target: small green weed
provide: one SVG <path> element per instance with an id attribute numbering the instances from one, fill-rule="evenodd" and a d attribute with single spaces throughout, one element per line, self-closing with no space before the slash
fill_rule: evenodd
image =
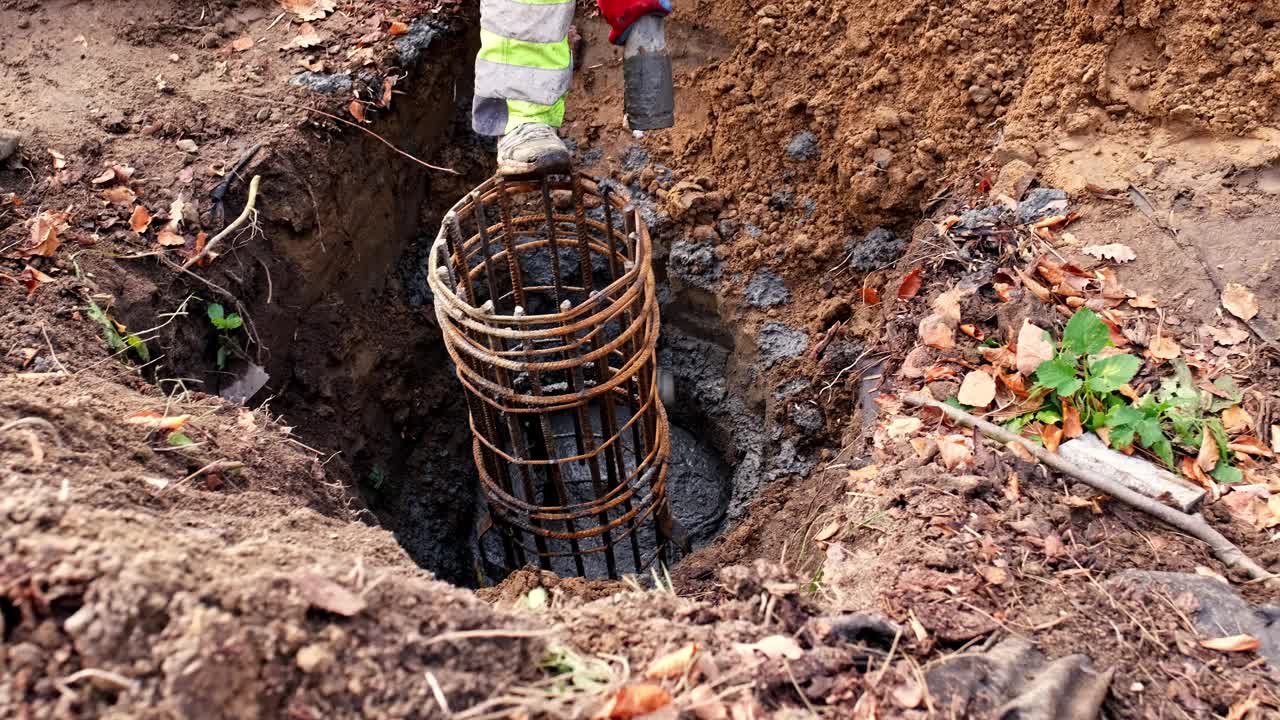
<path id="1" fill-rule="evenodd" d="M 1125 450 L 1136 444 L 1159 458 L 1166 466 L 1176 469 L 1174 453 L 1197 454 L 1206 431 L 1215 439 L 1221 457 L 1211 476 L 1221 484 L 1240 481 L 1241 471 L 1231 466 L 1226 433 L 1219 418 L 1211 416 L 1241 401 L 1241 393 L 1229 377 L 1220 378 L 1213 383 L 1225 397 L 1215 397 L 1198 389 L 1184 361 L 1174 361 L 1175 375 L 1163 381 L 1157 390 L 1134 400 L 1130 383 L 1142 367 L 1141 359 L 1131 354 L 1105 350 L 1112 346 L 1109 327 L 1092 311 L 1084 307 L 1071 316 L 1054 356 L 1037 367 L 1031 394 L 1045 400 L 1037 410 L 1012 419 L 1006 426 L 1016 433 L 1033 420 L 1050 425 L 1060 424 L 1072 412 L 1078 413 L 1081 427 L 1106 436 L 1110 447 Z"/>
<path id="2" fill-rule="evenodd" d="M 124 354 L 132 351 L 143 363 L 150 362 L 151 356 L 146 343 L 134 334 L 123 334 L 114 321 L 95 303 L 90 300 L 85 312 L 91 319 L 98 323 L 110 351 L 114 354 Z"/>
<path id="3" fill-rule="evenodd" d="M 207 307 L 207 315 L 213 327 L 219 331 L 216 358 L 216 366 L 220 371 L 226 367 L 227 360 L 230 355 L 241 352 L 239 344 L 232 334 L 243 326 L 243 319 L 236 313 L 226 314 L 223 305 L 216 303 L 210 303 Z"/>

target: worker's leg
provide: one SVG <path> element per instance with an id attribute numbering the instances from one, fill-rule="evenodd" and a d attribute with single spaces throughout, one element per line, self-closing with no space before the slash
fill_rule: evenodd
<path id="1" fill-rule="evenodd" d="M 574 0 L 481 0 L 481 49 L 477 57 L 473 123 L 476 132 L 487 135 L 503 135 L 528 122 L 558 128 L 563 122 L 566 95 L 571 84 L 572 64 L 567 34 L 573 18 Z"/>

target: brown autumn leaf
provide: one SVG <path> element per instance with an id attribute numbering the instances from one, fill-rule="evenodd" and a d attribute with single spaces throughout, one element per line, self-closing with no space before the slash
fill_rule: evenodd
<path id="1" fill-rule="evenodd" d="M 53 278 L 43 273 L 39 270 L 29 265 L 19 274 L 18 278 L 26 287 L 28 291 L 27 298 L 29 301 L 42 284 L 53 281 Z"/>
<path id="2" fill-rule="evenodd" d="M 1216 496 L 1218 490 L 1215 484 L 1212 480 L 1199 465 L 1196 458 L 1186 456 L 1181 459 L 1179 464 L 1179 468 L 1183 476 L 1210 491 L 1211 495 Z"/>
<path id="3" fill-rule="evenodd" d="M 281 0 L 280 4 L 287 11 L 292 13 L 302 21 L 310 21 L 322 19 L 330 13 L 334 12 L 336 8 L 336 0 Z"/>
<path id="4" fill-rule="evenodd" d="M 757 653 L 769 659 L 778 659 L 797 660 L 804 656 L 804 651 L 794 639 L 787 635 L 770 635 L 754 643 L 735 643 L 733 647 L 735 651 L 748 657 L 754 657 Z"/>
<path id="5" fill-rule="evenodd" d="M 838 521 L 833 521 L 815 534 L 813 539 L 815 543 L 823 543 L 829 541 L 838 533 L 843 524 Z"/>
<path id="6" fill-rule="evenodd" d="M 367 123 L 370 121 L 366 119 L 365 105 L 358 100 L 352 100 L 349 104 L 348 109 L 351 115 L 358 121 L 362 123 Z"/>
<path id="7" fill-rule="evenodd" d="M 1259 307 L 1257 301 L 1253 293 L 1247 288 L 1237 283 L 1230 283 L 1223 290 L 1221 300 L 1223 307 L 1242 320 L 1249 321 L 1259 313 Z"/>
<path id="8" fill-rule="evenodd" d="M 120 185 L 115 187 L 109 188 L 101 192 L 101 197 L 109 203 L 126 207 L 132 206 L 136 199 L 136 195 L 128 186 Z"/>
<path id="9" fill-rule="evenodd" d="M 860 290 L 860 298 L 863 303 L 867 305 L 876 305 L 880 303 L 880 297 L 878 292 L 875 288 L 863 287 Z"/>
<path id="10" fill-rule="evenodd" d="M 1206 473 L 1213 471 L 1217 465 L 1219 460 L 1219 447 L 1210 430 L 1206 425 L 1202 432 L 1202 444 L 1196 459 L 1197 466 Z"/>
<path id="11" fill-rule="evenodd" d="M 1128 303 L 1131 307 L 1141 309 L 1153 309 L 1158 307 L 1158 301 L 1153 295 L 1141 295 L 1128 299 Z"/>
<path id="12" fill-rule="evenodd" d="M 929 315 L 921 321 L 918 332 L 920 341 L 927 346 L 943 350 L 955 348 L 955 334 L 954 327 L 945 320 L 936 315 Z"/>
<path id="13" fill-rule="evenodd" d="M 1063 434 L 1066 439 L 1073 439 L 1079 437 L 1084 433 L 1079 411 L 1067 398 L 1061 399 L 1063 420 L 1062 422 Z"/>
<path id="14" fill-rule="evenodd" d="M 157 411 L 145 410 L 130 414 L 123 419 L 126 424 L 137 425 L 153 430 L 173 431 L 179 429 L 192 417 L 188 414 L 173 416 L 167 416 Z"/>
<path id="15" fill-rule="evenodd" d="M 1181 348 L 1177 342 L 1166 336 L 1159 335 L 1152 339 L 1149 344 L 1148 349 L 1152 357 L 1163 360 L 1170 360 L 1181 356 Z"/>
<path id="16" fill-rule="evenodd" d="M 67 159 L 62 153 L 52 148 L 47 148 L 47 152 L 51 156 L 54 169 L 59 170 L 65 168 L 67 164 Z"/>
<path id="17" fill-rule="evenodd" d="M 244 52 L 254 47 L 255 42 L 251 35 L 245 35 L 233 40 L 230 46 L 233 51 L 238 52 Z"/>
<path id="18" fill-rule="evenodd" d="M 1242 407 L 1237 404 L 1228 408 L 1223 411 L 1221 417 L 1224 428 L 1227 432 L 1233 434 L 1242 432 L 1252 427 L 1254 421 L 1251 415 Z"/>
<path id="19" fill-rule="evenodd" d="M 592 720 L 627 720 L 649 714 L 670 704 L 672 699 L 669 693 L 661 686 L 650 684 L 636 684 L 622 687 L 592 716 Z"/>
<path id="20" fill-rule="evenodd" d="M 707 684 L 697 685 L 689 694 L 687 709 L 699 720 L 729 720 L 729 714 L 728 707 L 718 699 L 715 691 Z"/>
<path id="21" fill-rule="evenodd" d="M 396 76 L 389 76 L 383 79 L 382 88 L 382 93 L 378 103 L 381 108 L 390 108 L 393 95 L 393 89 L 398 79 Z"/>
<path id="22" fill-rule="evenodd" d="M 311 606 L 321 610 L 346 617 L 351 617 L 366 609 L 367 603 L 363 598 L 336 582 L 324 576 L 312 573 L 304 573 L 294 578 L 294 583 L 303 599 Z"/>
<path id="23" fill-rule="evenodd" d="M 185 238 L 166 226 L 156 234 L 156 240 L 161 246 L 168 247 L 178 247 L 186 244 Z"/>
<path id="24" fill-rule="evenodd" d="M 700 649 L 698 643 L 689 643 L 680 649 L 662 656 L 654 660 L 645 671 L 644 675 L 645 679 L 659 679 L 678 678 L 684 676 L 693 665 Z"/>
<path id="25" fill-rule="evenodd" d="M 1280 523 L 1280 516 L 1275 515 L 1268 502 L 1250 492 L 1234 491 L 1227 494 L 1217 503 L 1227 509 L 1232 518 L 1255 530 L 1262 530 Z"/>
<path id="26" fill-rule="evenodd" d="M 1208 649 L 1224 652 L 1247 652 L 1257 650 L 1260 646 L 1260 640 L 1248 634 L 1240 634 L 1226 637 L 1216 638 L 1200 641 L 1200 645 Z"/>
<path id="27" fill-rule="evenodd" d="M 1023 324 L 1019 331 L 1016 350 L 1016 367 L 1023 376 L 1031 377 L 1042 363 L 1052 359 L 1055 353 L 1053 343 L 1050 339 L 1048 332 L 1025 319 Z"/>
<path id="28" fill-rule="evenodd" d="M 321 44 L 324 40 L 314 26 L 309 22 L 304 22 L 299 28 L 298 34 L 291 39 L 289 43 L 281 46 L 280 50 L 288 50 L 296 48 L 309 48 Z"/>
<path id="29" fill-rule="evenodd" d="M 114 181 L 116 176 L 114 170 L 108 166 L 101 174 L 90 181 L 93 185 L 103 184 Z"/>
<path id="30" fill-rule="evenodd" d="M 953 470 L 963 465 L 972 465 L 974 457 L 972 448 L 966 436 L 958 434 L 937 437 L 938 459 L 946 470 Z"/>
<path id="31" fill-rule="evenodd" d="M 1252 456 L 1267 457 L 1272 457 L 1275 453 L 1272 449 L 1268 448 L 1259 438 L 1249 435 L 1245 435 L 1234 439 L 1228 443 L 1228 450 L 1234 452 Z"/>
<path id="32" fill-rule="evenodd" d="M 61 243 L 58 237 L 59 233 L 67 228 L 68 214 L 46 210 L 31 220 L 31 232 L 29 240 L 15 251 L 14 255 L 21 259 L 27 259 L 35 256 L 48 257 L 52 256 Z"/>
<path id="33" fill-rule="evenodd" d="M 132 230 L 137 233 L 141 233 L 145 231 L 151 222 L 151 215 L 141 203 L 135 206 L 131 215 L 129 223 Z"/>
<path id="34" fill-rule="evenodd" d="M 1064 435 L 1063 428 L 1053 425 L 1046 424 L 1041 429 L 1040 436 L 1046 450 L 1056 453 Z"/>
<path id="35" fill-rule="evenodd" d="M 916 267 L 904 276 L 899 286 L 896 297 L 900 300 L 908 300 L 914 297 L 919 291 L 922 285 L 922 267 Z"/>
<path id="36" fill-rule="evenodd" d="M 999 347 L 982 347 L 978 348 L 980 356 L 987 362 L 998 368 L 1012 369 L 1017 366 L 1015 353 L 1011 352 L 1007 346 L 1001 346 Z"/>
<path id="37" fill-rule="evenodd" d="M 1086 246 L 1082 250 L 1083 253 L 1099 259 L 1110 260 L 1120 263 L 1130 262 L 1136 259 L 1136 254 L 1132 248 L 1122 243 L 1110 243 L 1112 244 Z"/>
<path id="38" fill-rule="evenodd" d="M 405 34 L 409 31 L 409 25 L 401 21 L 391 21 L 387 33 L 392 36 L 397 36 Z"/>
<path id="39" fill-rule="evenodd" d="M 968 373 L 965 377 L 958 392 L 957 399 L 961 404 L 979 408 L 986 407 L 995 399 L 996 385 L 993 377 L 989 374 L 980 370 L 976 370 Z"/>
<path id="40" fill-rule="evenodd" d="M 976 290 L 972 288 L 956 288 L 940 294 L 931 304 L 934 314 L 943 319 L 953 327 L 961 323 L 961 310 L 960 303 L 966 298 L 974 294 Z"/>
<path id="41" fill-rule="evenodd" d="M 1246 329 L 1234 327 L 1219 328 L 1213 327 L 1210 332 L 1216 343 L 1226 346 L 1236 345 L 1250 338 L 1250 334 Z"/>
<path id="42" fill-rule="evenodd" d="M 1046 303 L 1051 302 L 1052 298 L 1052 294 L 1047 287 L 1037 281 L 1020 269 L 1015 269 L 1016 275 L 1026 289 L 1039 300 Z"/>
<path id="43" fill-rule="evenodd" d="M 980 568 L 980 572 L 985 580 L 992 585 L 1003 585 L 1009 581 L 1008 572 L 1002 568 L 991 566 Z"/>

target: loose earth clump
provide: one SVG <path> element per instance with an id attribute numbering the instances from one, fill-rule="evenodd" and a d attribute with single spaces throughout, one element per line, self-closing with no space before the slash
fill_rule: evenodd
<path id="1" fill-rule="evenodd" d="M 678 128 L 638 137 L 623 130 L 620 55 L 585 2 L 576 23 L 580 62 L 564 131 L 579 167 L 631 196 L 653 234 L 663 327 L 658 362 L 675 377 L 676 507 L 696 550 L 674 566 L 623 581 L 569 579 L 527 568 L 498 581 L 476 559 L 485 523 L 472 465 L 467 411 L 435 325 L 424 255 L 446 209 L 492 173 L 492 142 L 470 133 L 471 61 L 480 42 L 477 7 L 442 0 L 348 3 L 215 0 L 198 8 L 165 0 L 132 5 L 0 1 L 0 395 L 0 715 L 7 717 L 633 717 L 650 710 L 692 717 L 965 717 L 1074 711 L 1078 717 L 1269 717 L 1280 712 L 1274 581 L 1248 579 L 1194 539 L 1010 448 L 901 401 L 915 392 L 1002 424 L 1048 448 L 1085 429 L 1204 490 L 1203 518 L 1263 569 L 1277 573 L 1280 292 L 1273 224 L 1280 212 L 1279 15 L 1262 3 L 761 3 L 685 0 L 668 26 L 677 70 Z M 1077 392 L 1027 364 L 1033 326 L 1056 360 L 1070 319 L 1086 309 L 1104 322 L 1107 338 L 1071 365 L 1087 383 L 1095 361 L 1126 354 L 1127 383 Z M 1165 387 L 1196 404 L 1183 413 L 1141 405 Z M 1152 410 L 1128 425 L 1105 422 L 1115 408 Z"/>

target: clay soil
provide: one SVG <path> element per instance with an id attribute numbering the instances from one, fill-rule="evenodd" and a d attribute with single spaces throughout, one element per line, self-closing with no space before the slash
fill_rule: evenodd
<path id="1" fill-rule="evenodd" d="M 1220 576 L 1249 604 L 1276 604 L 1276 587 L 1231 573 L 1195 540 L 991 445 L 963 472 L 948 472 L 904 442 L 885 442 L 876 400 L 918 387 L 899 373 L 932 299 L 960 283 L 988 284 L 1001 250 L 939 235 L 944 219 L 1036 185 L 1066 190 L 1080 218 L 1047 242 L 1060 257 L 1100 270 L 1084 246 L 1124 242 L 1137 258 L 1114 269 L 1126 289 L 1160 299 L 1130 325 L 1213 355 L 1239 380 L 1259 428 L 1277 423 L 1280 331 L 1280 9 L 1269 3 L 1220 1 L 812 2 L 680 1 L 669 30 L 676 61 L 678 128 L 637 138 L 622 127 L 620 55 L 589 3 L 579 3 L 579 66 L 565 129 L 585 170 L 621 181 L 649 216 L 664 284 L 689 284 L 688 247 L 720 284 L 679 322 L 716 325 L 745 358 L 775 322 L 803 334 L 806 350 L 730 383 L 745 398 L 794 385 L 784 400 L 756 403 L 813 467 L 768 481 L 720 537 L 671 569 L 670 582 L 591 582 L 525 570 L 482 590 L 468 551 L 474 511 L 465 422 L 422 279 L 422 255 L 445 209 L 492 171 L 491 148 L 466 127 L 478 9 L 453 0 L 333 2 L 306 27 L 288 11 L 327 3 L 217 0 L 200 4 L 0 1 L 0 130 L 17 130 L 20 144 L 0 165 L 0 709 L 3 717 L 593 717 L 622 685 L 662 684 L 674 699 L 654 717 L 983 717 L 1008 699 L 1045 697 L 1018 686 L 936 694 L 925 673 L 1019 638 L 1050 662 L 1083 655 L 1088 678 L 1106 678 L 1102 717 L 1260 718 L 1280 715 L 1275 668 L 1257 653 L 1208 650 L 1193 599 L 1125 580 L 1130 569 Z M 965 306 L 966 321 L 999 338 L 1027 316 L 1060 329 L 1054 310 L 1024 296 L 1004 309 L 988 297 Z M 1219 502 L 1204 515 L 1263 566 L 1280 573 L 1276 531 L 1243 521 Z M 261 178 L 255 216 L 204 263 L 179 268 L 244 208 L 252 175 Z M 1251 329 L 1225 315 L 1218 300 L 1226 282 L 1250 287 L 1260 307 Z M 694 644 L 705 661 L 679 678 L 642 678 L 652 660 Z M 785 287 L 785 303 L 752 301 L 751 280 L 767 269 Z M 243 406 L 221 397 L 255 368 L 268 377 Z M 902 277 L 917 266 L 928 269 L 914 299 L 893 301 Z M 211 302 L 243 318 L 231 336 L 207 322 Z M 1230 327 L 1248 338 L 1218 347 L 1208 329 Z M 877 632 L 840 631 L 850 617 L 875 618 Z M 180 417 L 180 440 L 145 418 Z M 865 245 L 874 227 L 901 239 Z"/>

